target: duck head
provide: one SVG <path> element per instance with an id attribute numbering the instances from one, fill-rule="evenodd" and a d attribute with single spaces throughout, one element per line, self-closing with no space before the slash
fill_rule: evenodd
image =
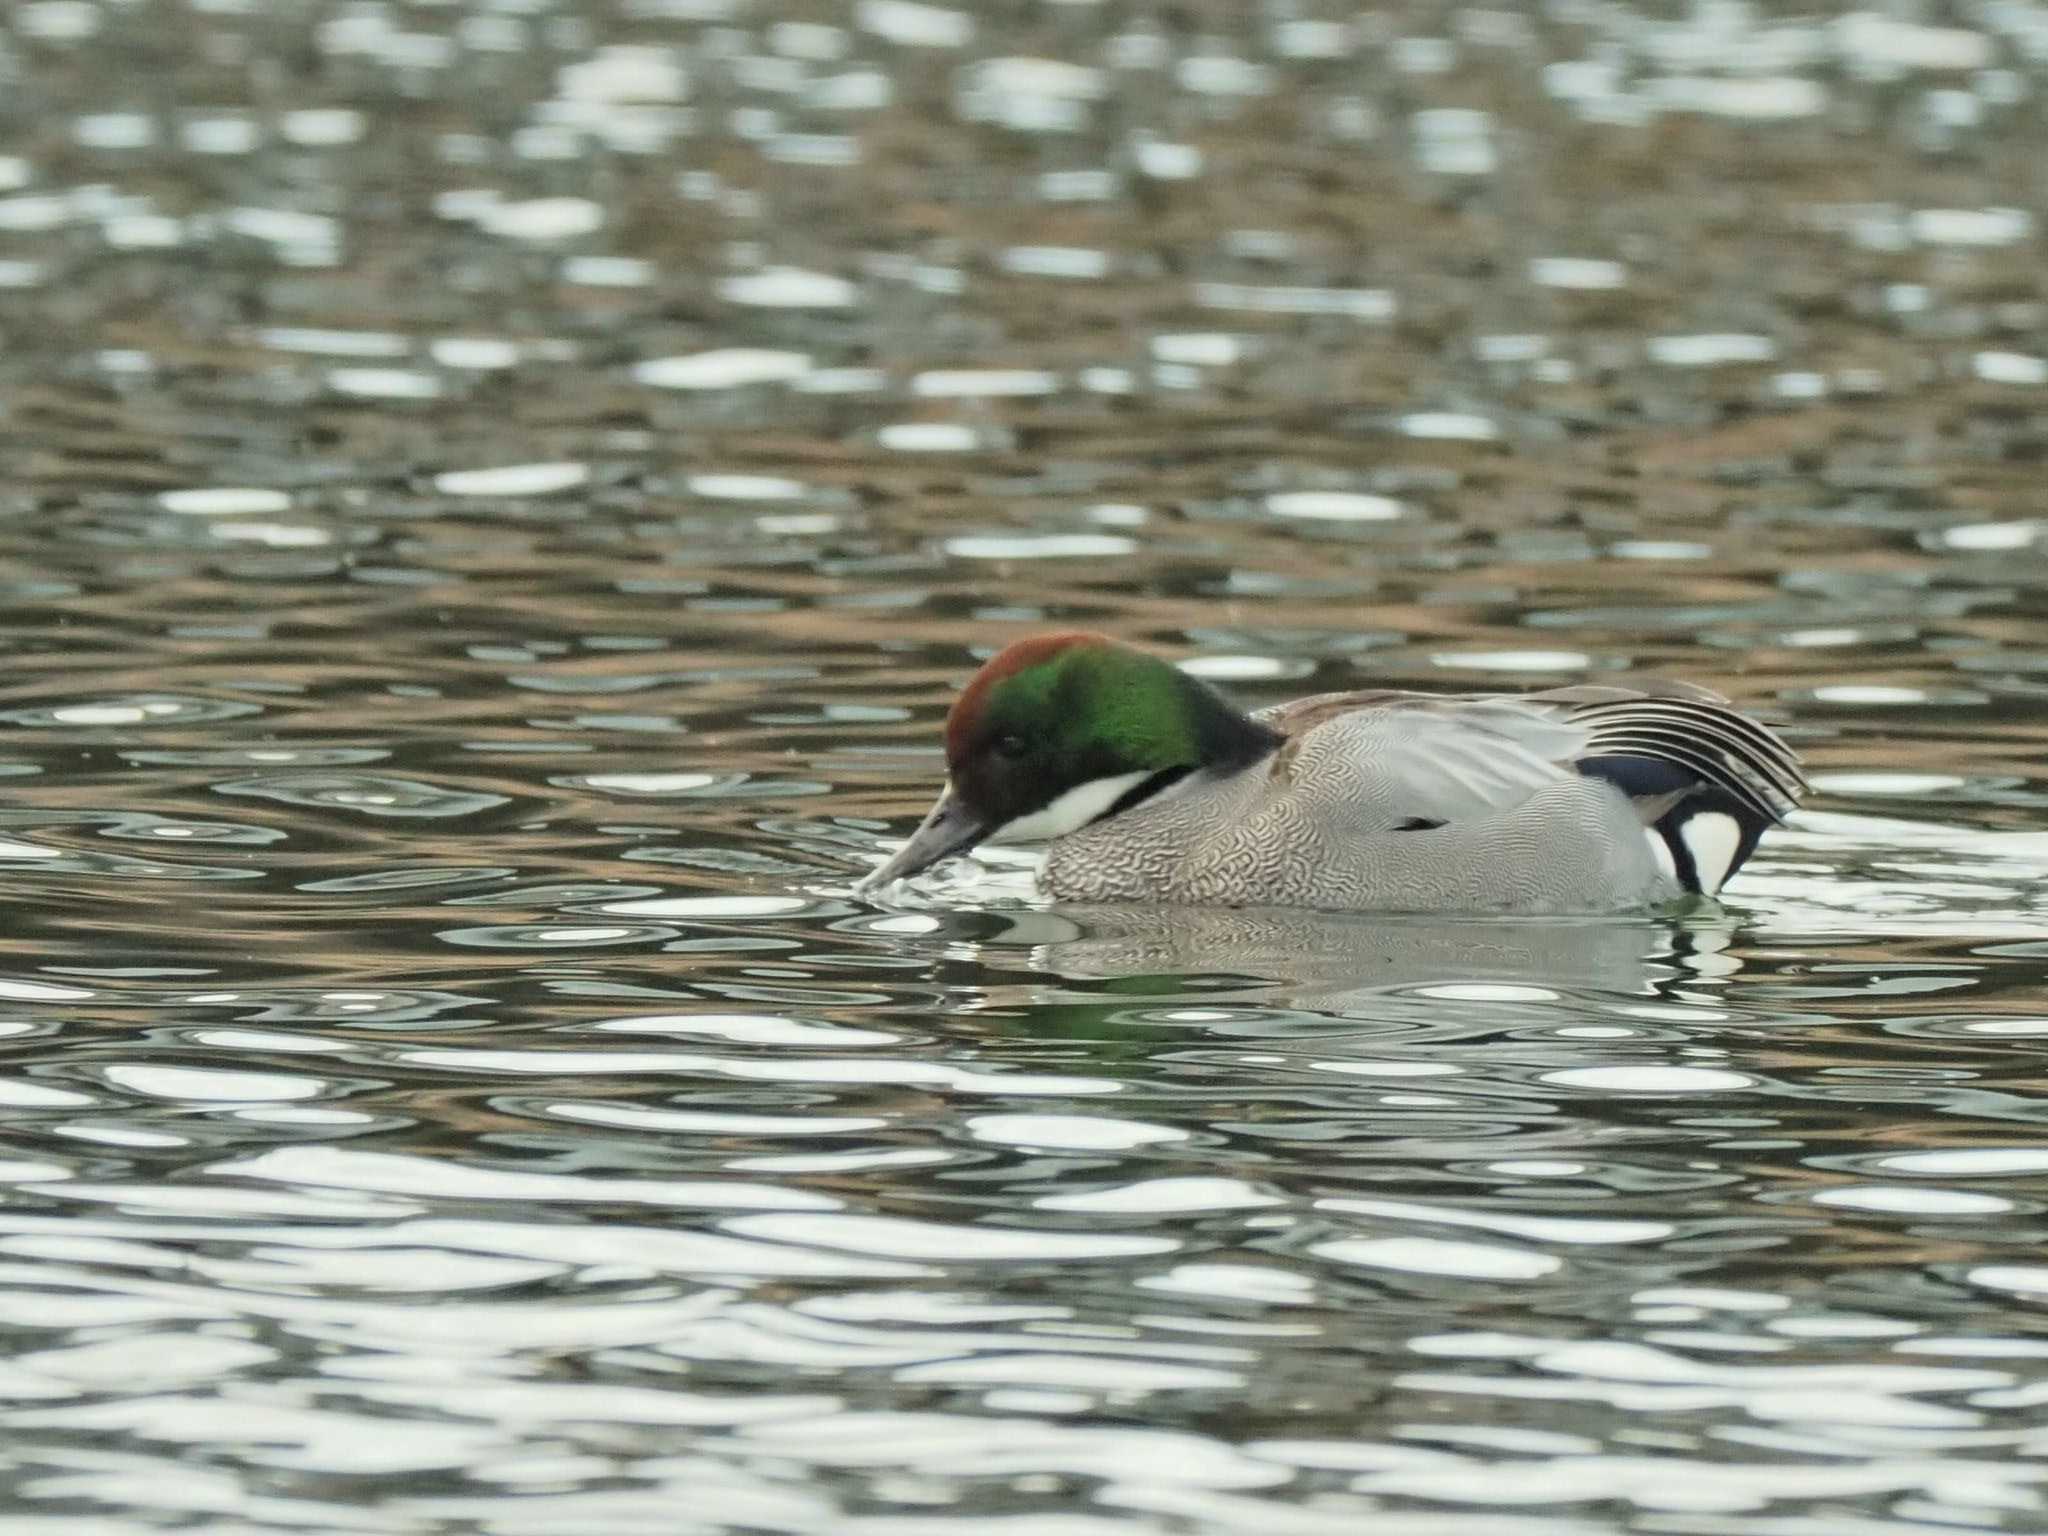
<path id="1" fill-rule="evenodd" d="M 1200 681 L 1161 659 L 1102 635 L 1076 632 L 1036 637 L 1010 645 L 982 667 L 952 705 L 945 727 L 948 784 L 907 844 L 857 886 L 866 891 L 912 875 L 980 843 L 1044 842 L 1130 809 L 1195 770 L 1240 768 L 1271 752 L 1280 739 Z"/>

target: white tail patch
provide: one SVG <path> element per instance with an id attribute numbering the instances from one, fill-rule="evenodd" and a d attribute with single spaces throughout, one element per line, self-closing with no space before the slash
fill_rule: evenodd
<path id="1" fill-rule="evenodd" d="M 1742 830 L 1735 818 L 1723 812 L 1704 811 L 1686 818 L 1679 827 L 1679 835 L 1692 858 L 1701 892 L 1708 895 L 1716 895 L 1731 872 L 1742 841 Z"/>
<path id="2" fill-rule="evenodd" d="M 1049 841 L 1082 828 L 1108 811 L 1124 794 L 1153 775 L 1148 770 L 1139 771 L 1087 781 L 1068 790 L 1041 809 L 1005 824 L 986 835 L 985 842 L 1003 844 Z"/>

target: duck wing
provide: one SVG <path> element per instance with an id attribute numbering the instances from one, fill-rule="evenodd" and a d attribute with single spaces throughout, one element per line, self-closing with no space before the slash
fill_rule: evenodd
<path id="1" fill-rule="evenodd" d="M 1390 828 L 1488 817 L 1508 810 L 1572 772 L 1570 761 L 1584 746 L 1584 735 L 1550 710 L 1503 697 L 1450 697 L 1391 691 L 1322 695 L 1284 704 L 1257 716 L 1285 738 L 1273 760 L 1273 774 L 1289 779 L 1340 775 L 1369 786 L 1368 801 L 1376 809 L 1383 807 Z"/>
<path id="2" fill-rule="evenodd" d="M 1809 789 L 1794 752 L 1777 734 L 1704 687 L 1657 681 L 1630 686 L 1582 685 L 1529 694 L 1446 696 L 1391 690 L 1319 695 L 1275 706 L 1257 717 L 1284 738 L 1273 760 L 1274 775 L 1341 773 L 1371 787 L 1363 799 L 1390 830 L 1423 831 L 1508 813 L 1547 787 L 1574 776 L 1610 782 L 1632 801 L 1646 828 L 1663 838 L 1686 887 L 1711 893 L 1746 859 L 1767 827 L 1782 821 Z"/>

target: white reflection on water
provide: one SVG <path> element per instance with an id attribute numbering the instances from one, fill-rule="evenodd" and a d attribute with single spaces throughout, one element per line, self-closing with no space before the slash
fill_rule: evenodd
<path id="1" fill-rule="evenodd" d="M 1191 1176 L 1178 1178 L 1154 1179 L 1085 1193 L 1041 1197 L 1033 1202 L 1040 1209 L 1144 1214 L 1249 1209 L 1285 1204 L 1279 1197 L 1263 1193 L 1240 1180 L 1226 1177 Z"/>
<path id="2" fill-rule="evenodd" d="M 221 487 L 164 492 L 158 497 L 159 503 L 166 511 L 192 515 L 227 516 L 277 513 L 291 510 L 291 497 L 281 490 L 249 487 Z"/>
<path id="3" fill-rule="evenodd" d="M 444 472 L 434 477 L 433 487 L 441 493 L 458 496 L 528 496 L 553 494 L 583 486 L 591 476 L 589 466 L 571 461 L 514 465 L 470 470 Z"/>
<path id="4" fill-rule="evenodd" d="M 851 308 L 859 302 L 859 289 L 840 277 L 793 268 L 780 267 L 721 279 L 718 285 L 719 296 L 736 305 L 769 309 L 801 309 L 822 310 Z"/>
<path id="5" fill-rule="evenodd" d="M 886 449 L 906 453 L 970 453 L 988 445 L 983 431 L 967 424 L 944 422 L 901 422 L 883 426 L 876 433 L 877 442 Z"/>
<path id="6" fill-rule="evenodd" d="M 1277 493 L 1266 498 L 1266 509 L 1275 516 L 1340 521 L 1384 521 L 1406 516 L 1407 508 L 1395 498 L 1356 492 L 1330 491 L 1297 491 Z"/>
<path id="7" fill-rule="evenodd" d="M 635 365 L 632 374 L 637 382 L 663 388 L 682 390 L 717 390 L 800 379 L 812 370 L 812 358 L 805 353 L 753 348 L 722 348 L 700 353 L 644 361 Z"/>
<path id="8" fill-rule="evenodd" d="M 1066 1116 L 1043 1114 L 972 1115 L 964 1126 L 975 1139 L 1001 1145 L 1055 1148 L 1070 1150 L 1115 1150 L 1186 1139 L 1186 1132 L 1173 1127 L 1101 1116 Z"/>
<path id="9" fill-rule="evenodd" d="M 1718 1093 L 1750 1087 L 1756 1080 L 1744 1074 L 1703 1068 L 1678 1066 L 1616 1066 L 1576 1068 L 1545 1074 L 1543 1080 L 1557 1086 L 1582 1088 L 1613 1094 Z"/>
<path id="10" fill-rule="evenodd" d="M 827 1024 L 818 1024 L 772 1015 L 704 1014 L 645 1015 L 604 1021 L 592 1027 L 608 1032 L 630 1034 L 706 1036 L 742 1043 L 815 1047 L 826 1046 L 852 1047 L 896 1043 L 902 1037 L 893 1032 Z"/>

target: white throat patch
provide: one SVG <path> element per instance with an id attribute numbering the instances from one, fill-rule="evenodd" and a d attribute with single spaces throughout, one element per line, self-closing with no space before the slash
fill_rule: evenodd
<path id="1" fill-rule="evenodd" d="M 1050 841 L 1082 828 L 1108 811 L 1124 794 L 1153 775 L 1148 771 L 1139 771 L 1088 781 L 1069 789 L 1041 810 L 1008 822 L 989 833 L 983 841 L 995 844 L 1007 844 Z"/>

